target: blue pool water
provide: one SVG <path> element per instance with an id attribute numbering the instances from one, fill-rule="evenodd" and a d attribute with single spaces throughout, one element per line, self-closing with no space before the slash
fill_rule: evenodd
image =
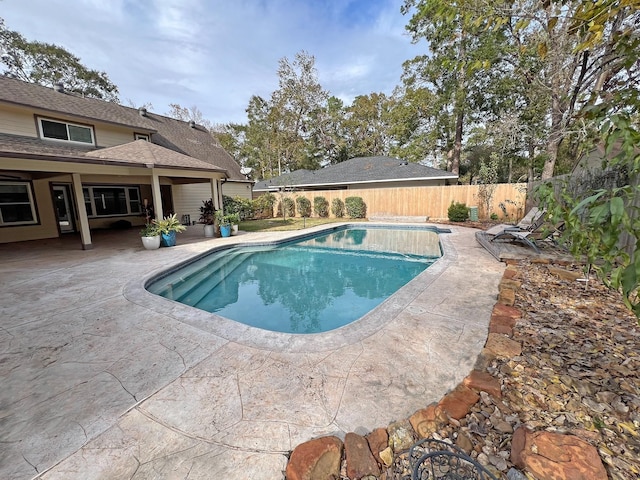
<path id="1" fill-rule="evenodd" d="M 425 229 L 351 228 L 283 244 L 251 247 L 241 246 L 219 251 L 201 258 L 152 282 L 147 288 L 152 293 L 249 325 L 268 330 L 290 333 L 318 333 L 341 327 L 358 319 L 371 310 L 431 265 L 441 254 L 437 232 Z"/>

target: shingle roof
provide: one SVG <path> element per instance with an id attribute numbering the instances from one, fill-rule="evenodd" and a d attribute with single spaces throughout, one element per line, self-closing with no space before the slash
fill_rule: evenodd
<path id="1" fill-rule="evenodd" d="M 215 170 L 215 167 L 211 164 L 177 152 L 144 140 L 136 140 L 136 141 L 112 147 L 96 150 L 86 153 L 87 157 L 119 161 L 135 164 L 158 167 L 179 168 L 190 168 L 202 170 Z M 219 171 L 225 171 L 222 169 L 216 169 Z"/>
<path id="2" fill-rule="evenodd" d="M 254 188 L 255 191 L 264 191 L 280 186 L 297 187 L 326 185 L 331 186 L 359 183 L 367 183 L 412 180 L 457 179 L 457 174 L 414 163 L 409 163 L 393 157 L 376 156 L 374 157 L 358 157 L 318 170 L 299 170 L 257 183 Z"/>
<path id="3" fill-rule="evenodd" d="M 87 119 L 122 125 L 145 130 L 152 130 L 151 126 L 144 117 L 140 116 L 137 109 L 128 108 L 113 102 L 108 102 L 96 99 L 83 97 L 67 92 L 58 92 L 49 88 L 0 75 L 0 101 L 17 105 L 32 107 L 55 113 L 61 113 Z"/>
<path id="4" fill-rule="evenodd" d="M 50 88 L 17 80 L 0 75 L 0 102 L 32 108 L 36 108 L 53 113 L 64 114 L 93 122 L 98 121 L 130 127 L 141 133 L 151 133 L 151 142 L 179 153 L 199 160 L 208 164 L 209 169 L 226 171 L 230 180 L 246 181 L 245 176 L 241 174 L 239 164 L 219 144 L 213 135 L 202 126 L 191 127 L 187 122 L 149 112 L 142 117 L 137 109 L 95 99 L 81 97 L 70 93 L 58 92 Z M 9 145 L 2 145 L 2 149 L 13 148 L 15 152 L 20 152 L 15 148 L 24 147 L 24 153 L 57 155 L 70 156 L 95 149 L 90 148 L 58 145 L 50 142 L 24 137 L 24 139 L 12 138 Z M 38 148 L 43 152 L 33 151 Z"/>

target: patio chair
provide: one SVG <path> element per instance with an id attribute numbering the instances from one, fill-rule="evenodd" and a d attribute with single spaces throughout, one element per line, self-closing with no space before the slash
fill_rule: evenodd
<path id="1" fill-rule="evenodd" d="M 502 224 L 496 225 L 486 230 L 485 233 L 492 235 L 498 235 L 508 231 L 521 231 L 519 232 L 533 231 L 539 228 L 544 223 L 545 211 L 541 210 L 537 207 L 532 207 L 526 215 L 516 225 L 508 224 Z"/>
<path id="2" fill-rule="evenodd" d="M 561 232 L 564 227 L 564 221 L 557 224 L 552 224 L 548 221 L 544 221 L 544 215 L 541 216 L 542 220 L 535 223 L 535 227 L 530 230 L 507 229 L 495 235 L 490 241 L 493 242 L 503 240 L 520 243 L 526 246 L 533 248 L 536 253 L 540 253 L 540 249 L 536 243 L 553 237 L 556 233 Z"/>

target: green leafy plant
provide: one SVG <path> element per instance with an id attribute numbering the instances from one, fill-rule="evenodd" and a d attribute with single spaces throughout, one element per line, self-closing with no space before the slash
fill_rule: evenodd
<path id="1" fill-rule="evenodd" d="M 346 214 L 351 218 L 366 218 L 366 205 L 361 197 L 352 196 L 354 197 L 347 197 L 345 200 L 345 206 Z"/>
<path id="2" fill-rule="evenodd" d="M 278 216 L 295 217 L 295 203 L 292 199 L 288 197 L 284 197 L 281 201 L 278 207 Z"/>
<path id="3" fill-rule="evenodd" d="M 230 224 L 235 225 L 239 224 L 240 220 L 240 214 L 238 213 L 231 213 L 227 215 L 226 216 Z"/>
<path id="4" fill-rule="evenodd" d="M 231 197 L 223 194 L 223 210 L 228 214 L 235 213 L 239 214 L 241 219 L 252 219 L 257 208 L 258 200 L 264 197 L 264 195 L 255 200 L 238 197 Z"/>
<path id="5" fill-rule="evenodd" d="M 229 226 L 231 223 L 229 219 L 229 216 L 224 214 L 222 210 L 218 210 L 215 215 L 216 219 L 217 222 L 219 226 Z"/>
<path id="6" fill-rule="evenodd" d="M 140 230 L 140 236 L 143 237 L 153 237 L 159 235 L 159 231 L 156 224 L 151 223 L 152 224 L 148 223 Z"/>
<path id="7" fill-rule="evenodd" d="M 159 232 L 166 235 L 173 231 L 179 233 L 185 231 L 186 227 L 180 223 L 180 222 L 177 218 L 177 213 L 169 216 L 165 217 L 161 220 L 154 220 L 154 224 Z"/>
<path id="8" fill-rule="evenodd" d="M 485 219 L 489 214 L 494 194 L 497 186 L 498 176 L 498 154 L 492 153 L 488 162 L 481 162 L 478 176 L 480 183 L 477 194 Z"/>
<path id="9" fill-rule="evenodd" d="M 341 218 L 344 216 L 345 206 L 343 201 L 339 198 L 334 198 L 331 203 L 331 213 L 337 218 Z"/>
<path id="10" fill-rule="evenodd" d="M 257 217 L 260 218 L 269 218 L 273 217 L 273 208 L 276 202 L 276 197 L 271 193 L 267 193 L 261 195 L 255 199 L 251 201 L 252 211 L 251 216 L 245 216 L 241 218 L 246 219 Z"/>
<path id="11" fill-rule="evenodd" d="M 206 225 L 212 225 L 214 224 L 216 208 L 215 210 L 212 199 L 207 200 L 203 200 L 203 205 L 199 207 L 200 211 L 200 215 L 199 222 Z"/>
<path id="12" fill-rule="evenodd" d="M 320 196 L 316 196 L 313 203 L 314 213 L 319 217 L 328 217 L 329 213 L 329 204 L 325 197 Z"/>
<path id="13" fill-rule="evenodd" d="M 466 221 L 469 217 L 469 212 L 468 208 L 465 203 L 452 202 L 448 209 L 448 217 L 450 221 L 455 222 L 462 222 Z"/>
<path id="14" fill-rule="evenodd" d="M 584 172 L 579 178 L 576 174 L 568 179 L 547 182 L 536 188 L 534 195 L 542 207 L 547 210 L 549 219 L 554 222 L 564 222 L 564 230 L 559 239 L 577 259 L 585 262 L 585 273 L 593 270 L 606 285 L 621 292 L 626 305 L 640 319 L 640 299 L 638 295 L 640 286 L 640 233 L 640 208 L 637 203 L 640 196 L 640 154 L 636 148 L 640 143 L 640 132 L 628 126 L 623 117 L 613 115 L 603 126 L 606 142 L 604 169 Z"/>
<path id="15" fill-rule="evenodd" d="M 305 197 L 297 197 L 295 201 L 298 212 L 301 217 L 311 217 L 311 203 L 309 199 Z"/>
<path id="16" fill-rule="evenodd" d="M 490 218 L 493 221 L 497 221 L 499 218 L 497 214 L 495 213 L 491 213 Z"/>

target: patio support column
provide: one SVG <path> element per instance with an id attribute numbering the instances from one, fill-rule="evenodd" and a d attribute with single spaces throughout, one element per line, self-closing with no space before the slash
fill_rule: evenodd
<path id="1" fill-rule="evenodd" d="M 75 202 L 75 209 L 78 215 L 79 221 L 81 240 L 83 250 L 88 250 L 93 248 L 86 208 L 84 201 L 84 194 L 83 194 L 81 178 L 80 174 L 74 173 L 72 175 L 72 184 Z"/>
<path id="2" fill-rule="evenodd" d="M 164 218 L 164 215 L 162 207 L 162 201 L 160 188 L 159 177 L 154 168 L 152 171 L 152 200 L 156 218 L 160 220 Z"/>
<path id="3" fill-rule="evenodd" d="M 221 207 L 221 201 L 220 197 L 219 192 L 218 180 L 213 178 L 210 180 L 211 192 L 215 210 L 219 210 Z"/>

